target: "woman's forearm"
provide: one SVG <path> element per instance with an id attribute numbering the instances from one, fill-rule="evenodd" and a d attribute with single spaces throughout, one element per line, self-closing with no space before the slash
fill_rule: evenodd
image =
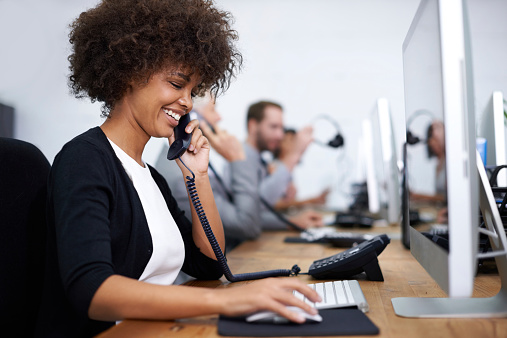
<path id="1" fill-rule="evenodd" d="M 213 289 L 200 288 L 177 285 L 170 285 L 166 286 L 147 283 L 119 275 L 113 275 L 104 281 L 95 294 L 90 305 L 88 314 L 91 319 L 106 321 L 115 321 L 129 318 L 134 319 L 173 319 L 217 313 L 221 313 L 220 304 L 213 300 Z"/>
<path id="2" fill-rule="evenodd" d="M 203 315 L 220 314 L 235 316 L 251 313 L 262 310 L 268 310 L 276 312 L 291 320 L 298 322 L 303 322 L 304 318 L 288 309 L 287 306 L 297 306 L 308 312 L 315 314 L 316 310 L 302 300 L 295 297 L 292 291 L 296 290 L 312 301 L 317 302 L 321 300 L 316 292 L 296 278 L 269 278 L 236 287 L 214 289 L 193 287 L 178 285 L 156 285 L 117 275 L 113 275 L 104 281 L 95 294 L 91 302 L 88 314 L 91 319 L 106 321 L 112 321 L 128 319 L 158 319 L 162 320 L 194 317 Z"/>

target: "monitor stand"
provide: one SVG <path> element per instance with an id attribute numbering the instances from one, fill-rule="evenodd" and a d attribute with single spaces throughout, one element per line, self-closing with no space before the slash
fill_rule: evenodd
<path id="1" fill-rule="evenodd" d="M 501 288 L 497 295 L 489 298 L 441 298 L 407 297 L 393 298 L 392 302 L 395 313 L 399 316 L 414 318 L 473 318 L 496 317 L 507 317 L 507 241 L 504 228 L 495 201 L 485 170 L 479 155 L 477 155 L 477 166 L 479 174 L 480 207 L 487 229 L 479 228 L 479 231 L 488 235 L 490 240 L 493 251 L 487 254 L 479 254 L 477 258 L 485 258 L 494 256 L 501 281 Z"/>

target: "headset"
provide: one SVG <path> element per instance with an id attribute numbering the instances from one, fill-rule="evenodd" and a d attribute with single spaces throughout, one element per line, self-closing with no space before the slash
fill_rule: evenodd
<path id="1" fill-rule="evenodd" d="M 332 139 L 327 142 L 322 142 L 318 140 L 314 140 L 314 142 L 322 146 L 328 146 L 332 148 L 338 148 L 344 146 L 344 139 L 342 135 L 341 129 L 338 123 L 328 115 L 324 114 L 317 116 L 314 120 L 314 122 L 321 119 L 327 120 L 329 122 L 335 127 L 336 131 L 336 135 Z"/>
<path id="2" fill-rule="evenodd" d="M 434 115 L 431 111 L 422 109 L 414 112 L 409 118 L 407 122 L 406 140 L 407 144 L 412 145 L 418 144 L 420 142 L 425 142 L 426 140 L 419 137 L 415 135 L 411 132 L 410 127 L 413 122 L 417 117 L 422 116 L 427 116 L 430 118 L 430 122 L 435 120 L 435 116 Z"/>

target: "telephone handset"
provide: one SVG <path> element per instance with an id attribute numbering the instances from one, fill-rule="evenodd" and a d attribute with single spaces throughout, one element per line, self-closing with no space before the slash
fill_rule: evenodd
<path id="1" fill-rule="evenodd" d="M 234 282 L 258 279 L 270 277 L 298 275 L 300 268 L 295 264 L 291 270 L 273 270 L 233 275 L 229 268 L 225 257 L 213 233 L 199 199 L 195 185 L 195 176 L 191 169 L 187 167 L 180 157 L 188 148 L 190 144 L 192 134 L 188 134 L 184 131 L 186 126 L 190 121 L 189 114 L 185 114 L 179 121 L 178 127 L 174 128 L 175 140 L 170 147 L 167 156 L 168 160 L 174 160 L 178 157 L 181 162 L 191 173 L 192 177 L 186 175 L 186 184 L 192 204 L 195 209 L 204 231 L 226 278 L 230 282 Z"/>
<path id="2" fill-rule="evenodd" d="M 190 144 L 191 140 L 192 134 L 186 133 L 185 128 L 190 121 L 190 115 L 187 113 L 180 118 L 178 125 L 174 128 L 174 132 L 175 140 L 171 145 L 168 151 L 167 158 L 169 160 L 173 160 L 177 158 L 183 154 L 188 148 Z"/>

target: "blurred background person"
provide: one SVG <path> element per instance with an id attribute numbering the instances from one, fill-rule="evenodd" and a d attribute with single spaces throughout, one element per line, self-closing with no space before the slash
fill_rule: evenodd
<path id="1" fill-rule="evenodd" d="M 260 154 L 265 151 L 273 153 L 279 148 L 284 136 L 283 110 L 280 104 L 270 101 L 260 101 L 250 105 L 247 114 L 247 139 L 245 143 L 245 150 L 247 161 L 250 165 L 255 168 L 260 178 L 259 191 L 261 198 L 261 217 L 263 229 L 270 230 L 288 229 L 288 224 L 277 215 L 270 210 L 287 192 L 292 181 L 292 172 L 313 139 L 311 126 L 305 127 L 295 134 L 292 146 L 288 147 L 280 156 L 278 165 L 270 172 L 267 164 Z M 295 215 L 287 217 L 289 221 L 301 228 L 319 227 L 324 225 L 321 214 L 314 210 L 305 210 Z"/>
<path id="2" fill-rule="evenodd" d="M 444 224 L 448 223 L 447 211 L 446 170 L 445 137 L 445 132 L 443 122 L 439 120 L 434 120 L 427 129 L 426 136 L 426 143 L 428 159 L 436 158 L 437 160 L 435 171 L 435 193 L 430 195 L 413 192 L 410 193 L 410 197 L 412 201 L 434 204 L 437 209 L 435 222 Z"/>
<path id="3" fill-rule="evenodd" d="M 428 159 L 436 158 L 437 160 L 435 171 L 435 194 L 427 195 L 429 194 L 420 194 L 415 192 L 411 192 L 411 198 L 418 201 L 423 201 L 437 203 L 446 203 L 446 167 L 445 144 L 445 135 L 443 122 L 439 120 L 435 120 L 429 126 L 426 133 L 426 146 Z"/>

